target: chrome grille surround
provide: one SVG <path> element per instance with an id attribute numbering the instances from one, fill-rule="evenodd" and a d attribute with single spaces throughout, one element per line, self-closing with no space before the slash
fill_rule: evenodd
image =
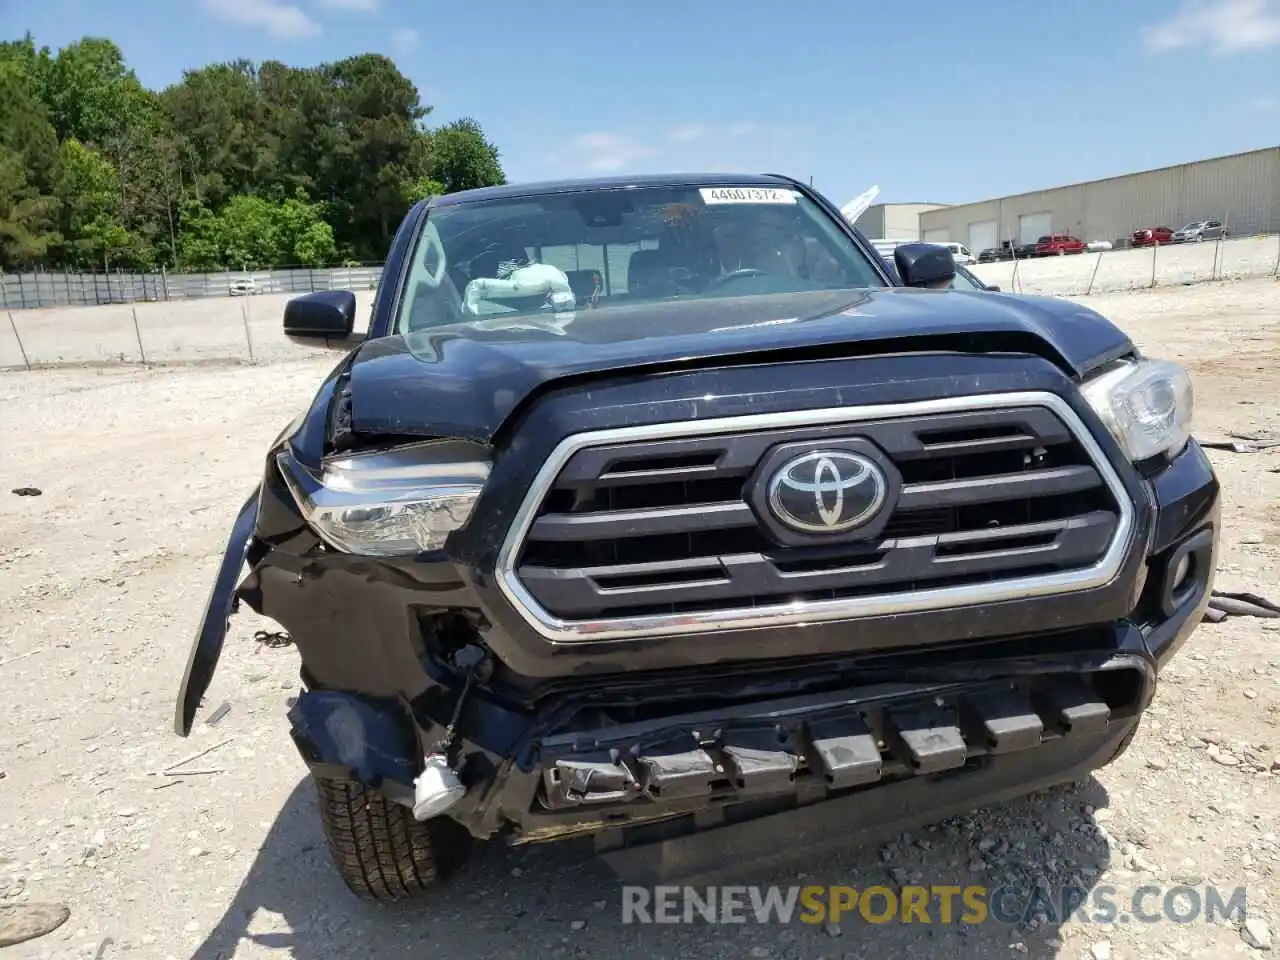
<path id="1" fill-rule="evenodd" d="M 1135 509 L 1121 479 L 1083 420 L 1060 395 L 1043 391 L 1025 391 L 913 402 L 788 411 L 597 430 L 568 436 L 556 446 L 534 479 L 513 520 L 497 558 L 496 581 L 504 596 L 537 633 L 553 644 L 618 641 L 661 636 L 693 636 L 715 632 L 845 620 L 971 606 L 1096 589 L 1111 583 L 1123 567 L 1136 525 Z M 1083 451 L 1114 503 L 1116 517 L 1109 541 L 1095 562 L 1073 569 L 960 584 L 823 599 L 741 604 L 684 612 L 577 618 L 558 616 L 541 603 L 519 575 L 520 558 L 539 514 L 564 468 L 576 454 L 598 447 L 768 431 L 850 426 L 849 435 L 858 436 L 859 425 L 905 418 L 925 418 L 984 411 L 1015 411 L 1042 407 L 1057 419 Z M 684 512 L 713 514 L 717 508 L 700 505 Z"/>

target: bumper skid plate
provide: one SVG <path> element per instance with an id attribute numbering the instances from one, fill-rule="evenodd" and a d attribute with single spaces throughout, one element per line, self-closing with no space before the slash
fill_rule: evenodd
<path id="1" fill-rule="evenodd" d="M 663 806 L 683 801 L 732 802 L 811 786 L 821 792 L 868 786 L 886 780 L 954 772 L 985 757 L 1029 750 L 1063 738 L 1106 734 L 1114 723 L 1138 716 L 1147 684 L 1141 670 L 1131 669 L 1133 683 L 1115 682 L 1126 670 L 1110 669 L 1087 674 L 1060 673 L 979 684 L 933 685 L 925 695 L 919 687 L 826 698 L 806 704 L 774 703 L 769 711 L 715 717 L 709 713 L 676 718 L 659 726 L 649 723 L 553 737 L 543 743 L 541 809 L 550 812 L 578 807 L 646 803 Z"/>

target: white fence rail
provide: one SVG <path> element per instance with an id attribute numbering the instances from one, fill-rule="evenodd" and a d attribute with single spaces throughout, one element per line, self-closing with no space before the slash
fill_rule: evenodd
<path id="1" fill-rule="evenodd" d="M 360 305 L 356 321 L 362 325 L 369 316 L 374 292 L 358 280 L 373 277 L 372 269 L 327 272 L 325 280 L 299 286 L 298 279 L 273 278 L 274 292 L 233 298 L 191 296 L 166 302 L 132 302 L 92 307 L 62 306 L 23 310 L 9 309 L 0 321 L 0 369 L 29 369 L 67 365 L 193 362 L 237 360 L 274 361 L 309 355 L 283 338 L 280 318 L 290 296 L 309 289 L 356 288 Z M 975 265 L 973 272 L 1006 291 L 1049 296 L 1081 297 L 1143 288 L 1280 276 L 1280 235 L 1212 242 Z"/>
<path id="2" fill-rule="evenodd" d="M 316 269 L 292 268 L 255 271 L 206 273 L 80 273 L 58 272 L 0 273 L 0 306 L 7 309 L 29 309 L 64 306 L 87 306 L 152 302 L 229 296 L 242 294 L 300 293 L 334 289 L 366 290 L 375 288 L 382 271 L 381 265 Z"/>

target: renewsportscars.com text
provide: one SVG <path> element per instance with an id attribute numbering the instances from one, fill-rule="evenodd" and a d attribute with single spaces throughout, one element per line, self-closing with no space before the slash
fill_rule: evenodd
<path id="1" fill-rule="evenodd" d="M 864 922 L 870 924 L 910 923 L 923 924 L 1021 924 L 1034 919 L 1092 924 L 1213 922 L 1246 915 L 1246 889 L 1223 891 L 1213 887 L 1143 885 L 1127 892 L 1105 885 L 1089 888 L 1068 885 L 1057 889 L 944 885 L 908 885 L 901 888 L 808 885 L 787 887 L 729 886 L 700 888 L 673 886 L 623 886 L 622 915 L 623 923 L 751 923 L 764 924 Z"/>

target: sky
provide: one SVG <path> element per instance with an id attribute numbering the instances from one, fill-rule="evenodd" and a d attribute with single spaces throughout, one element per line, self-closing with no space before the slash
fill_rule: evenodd
<path id="1" fill-rule="evenodd" d="M 365 52 L 384 52 L 417 85 L 432 124 L 473 116 L 499 148 L 508 178 L 515 182 L 597 174 L 706 171 L 778 172 L 808 180 L 840 205 L 878 183 L 881 201 L 955 203 L 1005 195 L 1280 144 L 1280 0 L 989 0 L 903 4 L 864 0 L 792 0 L 785 4 L 720 0 L 532 4 L 513 0 L 119 0 L 0 0 L 0 36 L 33 33 L 38 44 L 57 48 L 88 34 L 114 39 L 144 83 L 156 89 L 179 80 L 186 69 L 241 58 L 307 65 Z"/>

